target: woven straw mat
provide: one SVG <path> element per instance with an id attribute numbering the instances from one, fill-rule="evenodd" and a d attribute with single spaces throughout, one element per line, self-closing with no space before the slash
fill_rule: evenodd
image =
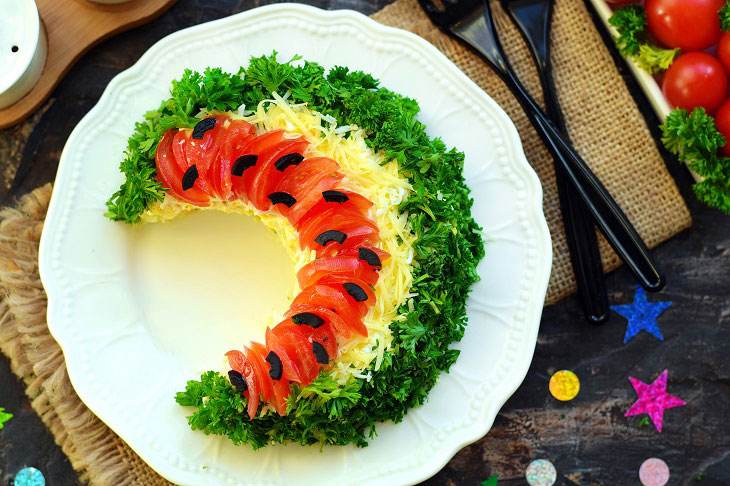
<path id="1" fill-rule="evenodd" d="M 690 225 L 690 216 L 661 158 L 645 124 L 581 0 L 557 0 L 553 30 L 553 59 L 559 96 L 574 144 L 615 197 L 650 246 L 655 246 Z M 70 384 L 60 348 L 50 335 L 46 325 L 46 299 L 38 274 L 38 242 L 52 187 L 47 184 L 24 197 L 16 208 L 3 210 L 0 214 L 0 317 L 0 350 L 10 358 L 14 372 L 24 379 L 33 406 L 84 480 L 92 484 L 121 486 L 128 485 L 156 486 L 168 483 L 147 466 L 130 448 L 82 404 Z M 575 287 L 562 226 L 551 159 L 506 86 L 475 55 L 436 29 L 427 19 L 414 0 L 398 0 L 373 16 L 382 23 L 410 30 L 432 42 L 503 107 L 517 126 L 528 159 L 539 175 L 544 187 L 544 208 L 554 244 L 554 261 L 546 303 L 550 304 L 573 292 Z M 519 34 L 502 13 L 496 15 L 506 50 L 525 83 L 533 93 L 539 93 L 538 79 Z M 602 239 L 601 249 L 605 270 L 615 268 L 620 262 Z"/>

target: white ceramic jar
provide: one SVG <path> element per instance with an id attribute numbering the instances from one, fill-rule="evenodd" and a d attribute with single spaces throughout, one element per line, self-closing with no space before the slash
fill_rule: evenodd
<path id="1" fill-rule="evenodd" d="M 38 81 L 45 65 L 47 54 L 47 42 L 45 32 L 35 4 L 33 0 L 0 0 L 0 9 L 3 13 L 0 17 L 0 109 L 8 107 L 26 95 Z"/>

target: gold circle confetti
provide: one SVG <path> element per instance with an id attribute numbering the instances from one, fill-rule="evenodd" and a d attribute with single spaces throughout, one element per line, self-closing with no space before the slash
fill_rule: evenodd
<path id="1" fill-rule="evenodd" d="M 580 382 L 577 376 L 572 371 L 566 370 L 562 370 L 553 374 L 549 383 L 549 388 L 550 392 L 557 400 L 564 401 L 569 401 L 576 397 L 579 392 L 580 386 Z"/>

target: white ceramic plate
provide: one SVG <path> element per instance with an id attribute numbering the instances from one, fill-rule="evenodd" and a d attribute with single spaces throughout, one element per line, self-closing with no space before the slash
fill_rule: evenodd
<path id="1" fill-rule="evenodd" d="M 179 484 L 402 484 L 420 481 L 436 473 L 461 447 L 485 435 L 502 405 L 524 379 L 533 353 L 551 262 L 551 243 L 542 210 L 542 192 L 538 178 L 526 162 L 516 130 L 501 108 L 430 44 L 411 33 L 386 27 L 352 11 L 325 11 L 301 5 L 281 4 L 257 9 L 174 33 L 154 45 L 135 65 L 112 80 L 98 103 L 73 131 L 62 154 L 56 184 L 41 241 L 39 270 L 49 298 L 48 319 L 50 330 L 64 350 L 70 378 L 81 399 L 161 475 Z M 212 65 L 234 72 L 253 55 L 269 54 L 276 48 L 282 61 L 298 53 L 327 67 L 343 65 L 373 73 L 387 87 L 417 99 L 430 134 L 466 152 L 465 174 L 475 199 L 473 214 L 491 238 L 478 270 L 483 280 L 474 286 L 468 305 L 469 326 L 459 348 L 463 352 L 449 374 L 443 374 L 424 406 L 409 412 L 403 423 L 378 425 L 378 435 L 367 448 L 276 446 L 253 452 L 248 446 L 235 447 L 226 439 L 191 431 L 186 424 L 187 411 L 173 401 L 174 393 L 205 369 L 221 369 L 222 353 L 262 334 L 262 318 L 275 305 L 282 307 L 293 275 L 291 264 L 263 228 L 244 217 L 219 214 L 197 214 L 169 224 L 131 227 L 104 219 L 105 202 L 123 180 L 117 169 L 135 121 L 167 96 L 171 80 L 178 78 L 186 67 L 199 70 Z"/>

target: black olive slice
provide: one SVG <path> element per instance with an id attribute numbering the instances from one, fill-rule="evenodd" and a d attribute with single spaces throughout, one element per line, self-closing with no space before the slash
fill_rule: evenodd
<path id="1" fill-rule="evenodd" d="M 316 361 L 321 364 L 329 364 L 329 357 L 327 352 L 323 346 L 319 342 L 313 341 L 312 343 L 313 353 L 316 357 Z"/>
<path id="2" fill-rule="evenodd" d="M 182 190 L 188 190 L 192 188 L 195 182 L 199 176 L 196 165 L 194 164 L 189 167 L 184 174 L 182 180 Z"/>
<path id="3" fill-rule="evenodd" d="M 292 165 L 297 165 L 302 162 L 304 158 L 301 154 L 297 153 L 290 153 L 279 158 L 274 164 L 275 168 L 280 171 L 284 171 L 288 167 Z"/>
<path id="4" fill-rule="evenodd" d="M 358 285 L 351 282 L 347 282 L 342 284 L 349 295 L 353 297 L 355 301 L 360 302 L 366 301 L 368 298 L 367 293 Z"/>
<path id="5" fill-rule="evenodd" d="M 216 124 L 217 120 L 213 117 L 208 117 L 210 118 L 205 118 L 197 123 L 194 128 L 192 134 L 192 139 L 202 139 L 206 131 L 213 129 Z"/>
<path id="6" fill-rule="evenodd" d="M 233 165 L 231 173 L 235 176 L 241 176 L 245 170 L 251 167 L 255 166 L 258 156 L 254 154 L 246 154 L 248 155 L 243 155 L 237 158 Z"/>
<path id="7" fill-rule="evenodd" d="M 292 316 L 292 320 L 295 324 L 300 325 L 307 325 L 313 328 L 317 328 L 324 324 L 325 320 L 319 316 L 315 314 L 311 313 L 300 313 Z"/>
<path id="8" fill-rule="evenodd" d="M 346 202 L 349 198 L 345 193 L 337 191 L 332 190 L 322 192 L 323 199 L 327 202 L 333 202 L 342 203 Z"/>
<path id="9" fill-rule="evenodd" d="M 248 388 L 247 384 L 241 373 L 235 370 L 230 370 L 228 373 L 229 379 L 231 383 L 238 391 L 242 392 L 247 390 Z"/>
<path id="10" fill-rule="evenodd" d="M 282 376 L 283 367 L 280 359 L 278 355 L 274 351 L 270 351 L 265 360 L 270 364 L 270 368 L 269 373 L 272 379 L 276 380 L 280 380 Z"/>
<path id="11" fill-rule="evenodd" d="M 378 267 L 382 267 L 382 264 L 377 254 L 373 251 L 367 248 L 358 248 L 358 259 L 364 261 L 372 266 Z"/>
<path id="12" fill-rule="evenodd" d="M 347 236 L 346 234 L 340 231 L 336 230 L 327 230 L 315 238 L 315 242 L 323 246 L 324 246 L 331 241 L 335 241 L 340 244 L 344 242 Z"/>
<path id="13" fill-rule="evenodd" d="M 296 203 L 296 199 L 290 194 L 286 192 L 274 192 L 267 196 L 273 205 L 279 204 L 283 204 L 288 207 L 292 207 Z"/>

